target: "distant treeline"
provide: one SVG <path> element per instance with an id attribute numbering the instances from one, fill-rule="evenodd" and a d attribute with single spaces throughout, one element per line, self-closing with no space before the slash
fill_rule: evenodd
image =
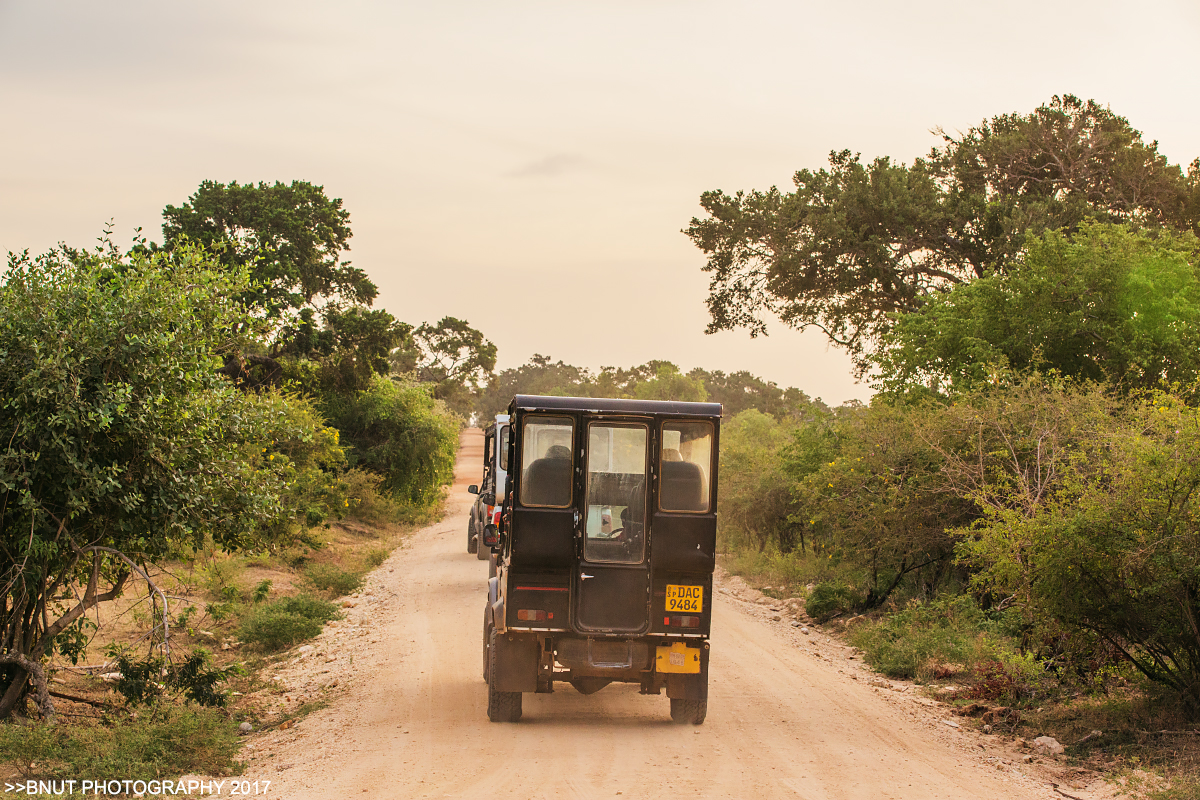
<path id="1" fill-rule="evenodd" d="M 481 421 L 503 412 L 515 394 L 532 394 L 564 396 L 653 399 L 721 403 L 727 417 L 751 408 L 783 418 L 802 415 L 812 408 L 825 409 L 824 403 L 793 387 L 784 388 L 743 371 L 728 374 L 696 368 L 684 374 L 674 362 L 655 360 L 630 368 L 605 367 L 595 372 L 536 354 L 526 364 L 495 373 L 471 395 L 471 409 Z"/>

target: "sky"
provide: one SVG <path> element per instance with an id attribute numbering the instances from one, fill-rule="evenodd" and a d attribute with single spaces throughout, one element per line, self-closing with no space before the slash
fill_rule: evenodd
<path id="1" fill-rule="evenodd" d="M 964 130 L 995 114 L 1030 111 L 1063 92 L 1098 100 L 1127 118 L 1174 163 L 1188 164 L 1200 151 L 1200 4 L 1192 0 L 1011 0 L 1007 2 L 738 0 L 556 0 L 372 2 L 0 0 L 0 253 L 91 243 L 111 219 L 117 241 L 128 241 L 138 227 L 157 240 L 164 205 L 184 203 L 202 181 L 311 181 L 344 201 L 354 233 L 348 257 L 380 286 L 377 305 L 414 324 L 450 315 L 466 319 L 499 346 L 499 368 L 520 365 L 536 352 L 592 369 L 666 359 L 686 368 L 745 370 L 833 403 L 870 398 L 870 386 L 854 382 L 849 359 L 814 330 L 800 332 L 772 323 L 767 338 L 736 331 L 707 335 L 705 257 L 683 233 L 706 190 L 789 188 L 795 170 L 824 166 L 830 151 L 844 149 L 909 162 L 939 143 L 929 129 Z"/>

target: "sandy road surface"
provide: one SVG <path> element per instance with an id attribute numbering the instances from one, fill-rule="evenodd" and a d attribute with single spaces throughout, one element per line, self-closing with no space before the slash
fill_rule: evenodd
<path id="1" fill-rule="evenodd" d="M 277 800 L 308 798 L 738 798 L 913 798 L 1061 798 L 1036 765 L 1025 765 L 995 739 L 946 724 L 951 718 L 912 693 L 876 685 L 838 643 L 815 632 L 806 637 L 762 606 L 737 600 L 726 590 L 715 597 L 708 722 L 698 727 L 671 724 L 667 697 L 639 696 L 636 686 L 614 685 L 588 697 L 561 683 L 553 695 L 524 695 L 524 718 L 517 724 L 488 723 L 480 661 L 486 563 L 465 552 L 465 529 L 470 500 L 465 485 L 479 479 L 482 441 L 478 431 L 466 432 L 448 518 L 416 534 L 372 575 L 345 619 L 322 634 L 308 651 L 282 666 L 275 679 L 298 696 L 330 686 L 332 703 L 289 729 L 258 734 L 248 746 L 247 780 L 271 779 L 269 796 Z M 1074 797 L 1093 797 L 1089 792 L 1063 786 Z"/>

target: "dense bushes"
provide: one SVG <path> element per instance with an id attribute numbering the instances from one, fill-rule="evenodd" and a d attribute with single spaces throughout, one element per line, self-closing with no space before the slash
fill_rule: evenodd
<path id="1" fill-rule="evenodd" d="M 886 605 L 897 610 L 890 621 L 855 634 L 875 660 L 890 674 L 914 676 L 934 651 L 973 670 L 983 662 L 980 683 L 1011 682 L 1005 696 L 1029 693 L 1043 667 L 1076 682 L 1122 658 L 1151 680 L 1180 694 L 1200 710 L 1200 515 L 1200 411 L 1185 401 L 1192 395 L 1162 391 L 1123 398 L 1103 385 L 997 370 L 990 385 L 944 399 L 877 398 L 872 404 L 784 425 L 747 412 L 731 420 L 723 454 L 722 541 L 726 550 L 757 546 L 768 554 L 773 575 L 787 571 L 810 582 L 808 612 L 819 621 Z M 1009 652 L 980 634 L 984 609 L 1001 609 L 1020 652 Z M 966 592 L 965 605 L 908 604 L 932 600 L 945 592 Z M 794 529 L 806 531 L 799 550 Z M 758 539 L 745 535 L 750 526 L 758 526 Z"/>
<path id="2" fill-rule="evenodd" d="M 239 634 L 243 641 L 269 651 L 284 649 L 319 634 L 325 622 L 340 618 L 341 614 L 332 602 L 304 595 L 300 595 L 269 602 L 255 607 L 243 618 Z"/>
<path id="3" fill-rule="evenodd" d="M 428 505 L 437 498 L 441 487 L 452 479 L 458 444 L 459 420 L 433 397 L 431 387 L 376 375 L 367 389 L 348 395 L 332 395 L 324 403 L 331 422 L 342 433 L 342 442 L 350 446 L 349 457 L 351 465 L 364 468 L 383 477 L 379 488 L 401 501 L 418 506 Z"/>

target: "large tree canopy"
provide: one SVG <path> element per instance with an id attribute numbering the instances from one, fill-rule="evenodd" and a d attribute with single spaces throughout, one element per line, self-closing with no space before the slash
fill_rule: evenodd
<path id="1" fill-rule="evenodd" d="M 919 310 L 899 315 L 893 328 L 883 334 L 877 354 L 882 387 L 900 392 L 917 385 L 937 390 L 964 389 L 987 379 L 994 368 L 1049 369 L 1079 379 L 1107 381 L 1126 390 L 1153 387 L 1163 382 L 1189 384 L 1200 375 L 1200 243 L 1194 235 L 1133 233 L 1118 225 L 1087 223 L 1070 236 L 1051 230 L 1027 243 L 1026 252 L 1003 274 L 993 274 L 930 298 Z"/>
<path id="2" fill-rule="evenodd" d="M 915 310 L 931 295 L 949 287 L 1008 269 L 1030 236 L 1054 229 L 1071 229 L 1087 218 L 1195 230 L 1200 222 L 1200 159 L 1185 175 L 1122 117 L 1096 103 L 1065 95 L 1029 114 L 1000 115 L 958 136 L 941 132 L 944 144 L 908 166 L 883 156 L 867 163 L 847 150 L 831 153 L 829 169 L 797 171 L 794 191 L 705 192 L 700 199 L 708 218 L 694 218 L 685 232 L 708 257 L 710 332 L 746 326 L 753 335 L 765 332 L 765 316 L 773 313 L 793 328 L 817 327 L 854 356 L 860 373 L 870 366 L 865 357 L 896 312 Z"/>
<path id="3" fill-rule="evenodd" d="M 377 288 L 363 271 L 340 259 L 350 240 L 349 215 L 338 198 L 328 199 L 322 187 L 303 181 L 245 184 L 204 181 L 187 202 L 178 207 L 169 204 L 164 210 L 163 234 L 168 246 L 184 237 L 207 246 L 225 264 L 249 267 L 255 285 L 244 298 L 273 318 L 312 304 L 318 299 L 369 305 L 377 295 Z"/>

